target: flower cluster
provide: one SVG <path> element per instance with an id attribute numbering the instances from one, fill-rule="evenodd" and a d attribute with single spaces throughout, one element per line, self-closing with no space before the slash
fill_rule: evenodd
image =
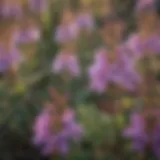
<path id="1" fill-rule="evenodd" d="M 1 46 L 1 54 L 0 52 L 1 57 L 1 61 L 0 66 L 2 66 L 1 68 L 1 72 L 7 72 L 11 65 L 12 66 L 18 66 L 17 63 L 22 55 L 19 46 L 19 44 L 24 44 L 36 42 L 40 40 L 40 31 L 38 27 L 34 18 L 29 15 L 25 12 L 24 6 L 28 5 L 28 9 L 29 8 L 31 7 L 31 2 L 27 2 L 25 3 L 18 0 L 13 1 L 13 2 L 6 0 L 1 2 L 1 9 L 0 15 L 1 19 L 0 20 L 1 26 L 0 31 L 1 29 L 1 38 L 0 42 Z M 42 2 L 38 1 L 38 2 L 40 6 Z M 37 3 L 35 2 L 31 1 L 33 2 L 32 3 Z"/>
<path id="2" fill-rule="evenodd" d="M 82 128 L 76 121 L 75 116 L 76 116 L 74 111 L 66 106 L 60 101 L 64 98 L 59 95 L 55 90 L 51 89 L 51 95 L 54 100 L 53 103 L 49 103 L 45 105 L 43 110 L 42 111 L 38 116 L 36 119 L 34 127 L 34 135 L 33 140 L 34 144 L 38 146 L 43 154 L 46 155 L 52 155 L 56 154 L 60 155 L 62 154 L 66 155 L 69 151 L 71 143 L 72 142 L 78 142 L 82 136 L 83 133 Z"/>
<path id="3" fill-rule="evenodd" d="M 160 130 L 159 117 L 159 109 L 153 107 L 149 107 L 149 110 L 147 107 L 142 113 L 138 113 L 136 112 L 131 114 L 131 120 L 130 125 L 124 132 L 124 136 L 130 138 L 132 141 L 132 149 L 137 152 L 142 154 L 146 154 L 148 151 L 148 149 L 153 151 L 152 152 L 157 156 L 158 160 L 160 158 L 159 151 L 159 142 L 160 138 L 159 134 Z"/>
<path id="4" fill-rule="evenodd" d="M 149 151 L 160 160 L 159 146 L 160 142 L 159 130 L 160 132 L 159 115 L 159 110 L 154 106 L 159 106 L 159 91 L 160 86 L 157 78 L 160 73 L 159 61 L 160 51 L 160 45 L 159 18 L 156 11 L 156 6 L 153 0 L 137 0 L 134 11 L 136 29 L 131 34 L 125 35 L 128 25 L 113 5 L 106 1 L 106 3 L 111 5 L 109 10 L 105 12 L 106 6 L 104 6 L 104 15 L 100 19 L 100 24 L 96 26 L 96 15 L 91 6 L 82 4 L 75 10 L 70 5 L 62 6 L 55 6 L 59 2 L 48 0 L 3 0 L 0 4 L 0 76 L 7 77 L 12 81 L 15 77 L 17 81 L 22 78 L 23 72 L 28 72 L 32 62 L 40 64 L 36 66 L 35 72 L 44 69 L 47 80 L 43 80 L 45 87 L 51 85 L 55 86 L 58 78 L 57 90 L 51 88 L 49 91 L 50 101 L 45 104 L 35 119 L 33 126 L 33 133 L 32 142 L 36 146 L 44 156 L 70 156 L 70 152 L 82 139 L 82 142 L 86 141 L 93 146 L 92 155 L 96 154 L 94 158 L 104 153 L 107 154 L 110 152 L 121 157 L 120 159 L 126 159 L 118 152 L 124 152 L 123 148 L 128 143 L 120 144 L 119 140 L 130 140 L 131 148 L 127 148 L 127 152 L 130 149 L 138 154 L 142 154 L 147 155 Z M 59 92 L 61 89 L 68 95 L 73 104 L 71 105 L 67 100 L 66 96 L 62 96 Z M 41 53 L 38 57 L 31 53 L 40 46 L 37 44 L 40 44 Z M 58 16 L 60 16 L 59 24 L 53 24 Z M 129 127 L 126 127 L 127 121 L 128 116 L 130 120 Z M 53 14 L 60 8 L 64 8 L 57 14 Z M 48 18 L 50 19 L 48 24 L 42 22 Z M 34 87 L 31 95 L 38 88 Z M 50 51 L 52 59 L 48 60 Z M 50 12 L 53 7 L 56 11 Z M 50 66 L 51 73 L 47 71 Z M 100 40 L 104 41 L 99 46 Z M 39 25 L 47 25 L 50 27 L 41 26 Z M 55 46 L 59 47 L 57 51 Z M 28 53 L 24 54 L 27 49 Z M 43 92 L 42 88 L 39 89 Z"/>
<path id="5" fill-rule="evenodd" d="M 130 104 L 129 98 L 131 98 L 132 107 L 138 104 L 138 108 L 143 105 L 138 103 L 143 101 L 146 95 L 149 95 L 151 91 L 157 83 L 155 79 L 158 70 L 153 67 L 156 58 L 159 57 L 160 49 L 159 45 L 160 39 L 158 28 L 159 27 L 154 1 L 147 1 L 139 0 L 135 6 L 136 26 L 137 30 L 132 33 L 126 38 L 124 40 L 124 35 L 126 27 L 124 20 L 118 15 L 112 12 L 103 18 L 100 27 L 99 32 L 103 42 L 103 46 L 99 47 L 94 53 L 93 58 L 93 62 L 85 68 L 86 70 L 88 81 L 87 91 L 96 93 L 98 96 L 93 98 L 93 100 L 101 111 L 105 112 L 106 116 L 116 116 L 116 118 L 123 113 L 121 113 L 124 103 L 122 103 L 123 99 L 127 104 Z M 81 61 L 80 61 L 80 55 L 78 54 L 77 43 L 81 38 L 82 33 L 91 33 L 84 36 L 94 34 L 95 24 L 95 20 L 91 11 L 86 12 L 85 8 L 82 7 L 82 13 L 75 14 L 75 12 L 67 9 L 64 13 L 61 21 L 54 35 L 55 41 L 60 47 L 61 50 L 58 52 L 52 63 L 52 69 L 53 73 L 66 76 L 66 72 L 71 78 L 77 77 L 81 79 L 83 74 Z M 150 122 L 149 117 L 158 117 L 155 113 L 155 109 L 153 109 L 153 115 L 151 109 L 148 113 L 147 117 L 142 113 L 135 112 L 131 118 L 131 127 L 130 127 L 124 131 L 124 138 L 130 137 L 132 141 L 132 150 L 146 154 L 146 148 L 153 152 L 159 159 L 158 147 L 159 143 L 159 121 L 156 119 L 156 125 L 148 132 L 148 126 Z M 91 128 L 95 131 L 88 131 L 89 134 L 93 136 L 96 131 L 92 127 L 91 121 L 86 113 L 84 108 L 84 113 L 79 113 L 85 119 L 81 119 L 81 121 L 86 128 L 83 129 Z M 109 110 L 115 110 L 114 114 L 110 114 Z M 112 129 L 107 125 L 108 132 Z M 143 64 L 142 69 L 138 66 Z M 126 94 L 130 95 L 125 99 Z M 133 104 L 134 99 L 136 99 L 135 104 Z M 103 95 L 104 98 L 98 98 Z M 97 138 L 96 140 L 100 140 L 96 134 Z M 96 103 L 98 99 L 100 103 Z M 106 134 L 106 142 L 108 138 Z M 141 69 L 145 70 L 142 73 Z M 149 61 L 145 60 L 149 58 Z"/>

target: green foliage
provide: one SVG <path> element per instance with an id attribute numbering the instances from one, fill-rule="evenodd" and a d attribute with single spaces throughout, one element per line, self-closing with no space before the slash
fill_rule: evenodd
<path id="1" fill-rule="evenodd" d="M 91 106 L 81 105 L 77 107 L 77 112 L 79 119 L 80 122 L 84 128 L 85 132 L 85 139 L 93 143 L 93 145 L 98 146 L 96 145 L 101 145 L 104 143 L 105 143 L 110 146 L 114 145 L 116 140 L 116 131 L 115 122 L 113 118 L 113 117 L 110 116 L 100 112 L 95 106 Z"/>

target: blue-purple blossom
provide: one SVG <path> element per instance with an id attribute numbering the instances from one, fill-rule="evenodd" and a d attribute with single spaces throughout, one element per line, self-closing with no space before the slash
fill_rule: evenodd
<path id="1" fill-rule="evenodd" d="M 66 73 L 70 75 L 72 77 L 76 77 L 80 75 L 80 67 L 78 57 L 77 58 L 76 54 L 72 53 L 74 54 L 68 53 L 64 51 L 65 52 L 62 52 L 58 53 L 54 60 L 53 59 L 52 69 L 53 73 L 59 74 L 59 73 L 61 74 Z"/>

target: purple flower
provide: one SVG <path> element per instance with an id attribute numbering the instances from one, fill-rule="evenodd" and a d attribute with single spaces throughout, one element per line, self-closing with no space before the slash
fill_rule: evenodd
<path id="1" fill-rule="evenodd" d="M 90 86 L 90 90 L 95 91 L 99 93 L 101 93 L 105 92 L 105 91 L 107 84 L 107 78 L 105 74 L 105 71 L 101 69 L 98 65 L 96 66 L 97 65 L 90 67 L 89 70 L 89 78 Z"/>
<path id="2" fill-rule="evenodd" d="M 70 109 L 67 109 L 63 117 L 63 121 L 66 123 L 70 123 L 75 117 L 76 116 L 74 111 Z"/>
<path id="3" fill-rule="evenodd" d="M 145 40 L 142 41 L 139 36 L 138 34 L 134 34 L 130 36 L 126 44 L 130 50 L 135 56 L 136 57 L 143 57 L 145 53 L 151 52 L 151 54 L 155 55 L 160 54 L 160 36 L 153 34 L 153 35 L 149 37 Z"/>
<path id="4" fill-rule="evenodd" d="M 91 14 L 87 13 L 83 14 L 83 13 L 79 15 L 77 19 L 77 22 L 80 28 L 85 29 L 89 31 L 92 31 L 95 27 L 95 25 L 93 17 Z"/>
<path id="5" fill-rule="evenodd" d="M 148 50 L 154 54 L 158 54 L 159 56 L 160 52 L 160 36 L 158 35 L 154 35 L 147 40 L 145 45 L 148 49 Z"/>
<path id="6" fill-rule="evenodd" d="M 72 77 L 76 77 L 80 75 L 80 68 L 78 59 L 76 55 L 74 54 L 69 54 L 64 52 L 60 52 L 53 61 L 52 68 L 53 73 L 61 73 L 65 72 L 72 76 Z"/>
<path id="7" fill-rule="evenodd" d="M 76 116 L 74 111 L 70 109 L 66 110 L 66 111 L 63 117 L 64 124 L 65 126 L 63 127 L 67 129 L 66 130 L 64 133 L 68 136 L 67 137 L 73 138 L 72 139 L 76 140 L 80 139 L 83 133 L 82 127 L 80 125 L 76 125 L 78 124 L 74 121 L 73 121 L 76 117 L 74 116 Z"/>
<path id="8" fill-rule="evenodd" d="M 139 36 L 137 34 L 133 34 L 130 36 L 129 37 L 126 43 L 127 46 L 130 50 L 130 55 L 131 53 L 134 58 L 141 57 L 143 53 L 144 48 L 140 41 Z"/>
<path id="9" fill-rule="evenodd" d="M 51 121 L 50 122 L 51 116 L 54 112 L 54 108 L 53 108 L 52 104 L 49 104 L 47 103 L 41 113 L 35 118 L 35 122 L 33 126 L 33 130 L 34 134 L 33 139 L 33 143 L 36 145 L 40 145 L 46 142 L 46 141 L 50 135 L 49 129 Z"/>
<path id="10" fill-rule="evenodd" d="M 147 146 L 148 139 L 147 134 L 145 132 L 145 125 L 143 117 L 139 114 L 137 113 L 133 113 L 131 116 L 130 128 L 129 126 L 124 132 L 124 136 L 132 139 L 133 140 L 132 147 L 135 150 L 139 152 L 144 152 L 145 148 L 146 144 Z"/>
<path id="11" fill-rule="evenodd" d="M 15 5 L 13 4 L 6 4 L 8 3 L 4 4 L 6 3 L 2 4 L 2 6 L 0 8 L 0 15 L 2 15 L 4 17 L 10 17 L 21 18 L 22 16 L 23 11 L 22 10 L 21 6 L 20 6 L 16 4 Z"/>
<path id="12" fill-rule="evenodd" d="M 42 150 L 42 154 L 45 155 L 50 155 L 54 153 L 54 152 L 58 152 L 58 154 L 61 154 L 66 155 L 68 153 L 69 149 L 69 144 L 68 139 L 67 139 L 64 137 L 60 135 L 55 136 L 49 137 L 49 138 L 46 144 L 45 144 L 43 149 Z"/>
<path id="13" fill-rule="evenodd" d="M 130 127 L 125 130 L 124 133 L 125 137 L 137 137 L 135 136 L 139 137 L 142 132 L 143 134 L 144 130 L 144 122 L 143 118 L 140 114 L 136 113 L 132 113 L 130 121 Z"/>
<path id="14" fill-rule="evenodd" d="M 49 127 L 49 117 L 48 113 L 44 113 L 40 114 L 36 119 L 36 122 L 33 130 L 34 130 L 35 135 L 34 135 L 33 139 L 33 143 L 37 145 L 40 145 L 44 143 L 47 139 L 49 135 L 48 129 Z"/>
<path id="15" fill-rule="evenodd" d="M 95 91 L 99 93 L 101 93 L 105 92 L 106 88 L 108 84 L 108 76 L 107 78 L 108 70 L 108 63 L 106 57 L 106 51 L 105 49 L 101 49 L 97 51 L 95 55 L 94 62 L 89 69 L 89 77 L 90 89 L 91 91 Z"/>
<path id="16" fill-rule="evenodd" d="M 131 116 L 130 126 L 126 129 L 124 131 L 123 135 L 128 138 L 130 138 L 132 142 L 132 148 L 136 151 L 141 153 L 142 152 L 144 153 L 146 150 L 149 144 L 151 151 L 158 157 L 156 158 L 160 158 L 159 150 L 160 146 L 160 127 L 159 122 L 152 125 L 152 128 L 148 128 L 149 126 L 147 119 L 145 119 L 144 115 L 140 113 L 133 113 Z M 155 115 L 151 115 L 154 117 L 152 118 L 157 118 L 155 113 Z M 152 112 L 148 113 L 151 114 L 152 114 Z"/>
<path id="17" fill-rule="evenodd" d="M 19 42 L 17 43 L 23 44 L 27 43 L 36 42 L 40 39 L 40 30 L 37 28 L 28 28 L 28 29 L 20 31 L 17 41 Z"/>
<path id="18" fill-rule="evenodd" d="M 116 74 L 112 77 L 114 82 L 119 84 L 120 85 L 124 87 L 130 91 L 134 91 L 137 87 L 142 81 L 142 79 L 140 75 L 136 72 L 135 67 L 135 63 L 132 57 L 132 55 L 129 55 L 129 51 L 125 44 L 121 46 L 118 49 L 119 61 L 115 67 L 115 72 Z"/>
<path id="19" fill-rule="evenodd" d="M 156 127 L 154 132 L 153 135 L 152 142 L 153 140 L 152 144 L 153 144 L 152 148 L 153 152 L 154 153 L 156 157 L 160 158 L 160 125 Z"/>
<path id="20" fill-rule="evenodd" d="M 138 13 L 144 12 L 143 11 L 145 12 L 150 11 L 156 11 L 156 7 L 155 2 L 154 0 L 138 0 L 136 4 L 135 11 L 136 15 Z"/>
<path id="21" fill-rule="evenodd" d="M 126 55 L 126 50 L 125 52 L 123 48 L 119 49 L 118 48 L 116 52 L 117 56 L 116 59 L 114 62 L 110 63 L 108 59 L 107 54 L 105 50 L 101 50 L 100 52 L 97 52 L 94 63 L 89 69 L 90 88 L 92 91 L 96 91 L 100 93 L 104 92 L 107 88 L 109 82 L 119 85 L 129 90 L 129 91 L 133 91 L 136 89 L 137 85 L 141 83 L 141 78 L 139 74 L 135 71 L 135 68 L 133 62 L 132 63 L 133 60 Z"/>
<path id="22" fill-rule="evenodd" d="M 48 1 L 46 0 L 28 0 L 29 6 L 29 8 L 33 11 L 37 13 L 40 13 L 46 11 L 46 10 L 48 7 Z"/>
<path id="23" fill-rule="evenodd" d="M 11 50 L 5 51 L 3 47 L 1 45 L 0 50 L 0 72 L 6 72 L 12 67 L 16 65 L 17 66 L 21 61 L 21 57 L 18 49 L 14 46 L 9 49 Z"/>
<path id="24" fill-rule="evenodd" d="M 41 150 L 44 155 L 49 155 L 55 153 L 53 152 L 58 152 L 58 154 L 67 154 L 69 150 L 70 146 L 70 141 L 75 141 L 79 140 L 82 136 L 83 132 L 81 126 L 75 122 L 75 113 L 71 110 L 66 109 L 66 110 L 64 113 L 62 120 L 63 127 L 59 132 L 55 133 L 50 130 L 50 122 L 54 114 L 50 114 L 49 116 L 50 111 L 48 112 L 45 111 L 45 110 L 40 114 L 36 120 L 36 124 L 34 128 L 34 136 L 33 141 L 37 146 L 41 147 Z M 53 121 L 52 125 L 54 123 Z"/>
<path id="25" fill-rule="evenodd" d="M 56 42 L 62 44 L 60 43 L 65 43 L 69 41 L 76 40 L 79 34 L 79 29 L 77 25 L 78 24 L 73 23 L 65 26 L 60 25 L 60 27 L 59 25 L 54 36 L 54 38 Z"/>

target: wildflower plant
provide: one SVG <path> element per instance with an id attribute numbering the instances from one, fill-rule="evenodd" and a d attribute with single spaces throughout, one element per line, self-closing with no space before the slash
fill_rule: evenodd
<path id="1" fill-rule="evenodd" d="M 136 20 L 128 25 L 136 22 L 136 30 L 133 34 L 129 35 L 127 29 L 127 38 L 120 35 L 127 25 L 118 18 L 115 13 L 115 8 L 120 11 L 129 9 L 127 7 L 123 8 L 123 4 L 131 3 L 129 1 L 125 3 L 118 1 L 115 4 L 108 0 L 101 2 L 81 1 L 75 8 L 70 6 L 75 4 L 74 0 L 26 0 L 22 2 L 21 0 L 3 0 L 0 4 L 0 80 L 0 117 L 1 131 L 5 131 L 5 127 L 15 131 L 32 143 L 34 148 L 39 150 L 41 155 L 53 158 L 65 158 L 71 160 L 79 159 L 90 160 L 98 160 L 104 158 L 113 160 L 118 159 L 137 159 L 142 157 L 146 160 L 150 158 L 150 151 L 155 156 L 154 160 L 159 157 L 159 110 L 154 108 L 159 106 L 159 54 L 160 50 L 159 43 L 159 30 L 143 38 L 143 34 L 147 27 L 153 28 L 157 25 L 158 19 L 155 22 L 155 8 L 151 6 L 144 7 L 149 1 L 142 1 L 140 7 L 126 15 L 132 14 L 132 18 L 129 18 L 124 22 L 132 20 L 134 15 Z M 111 13 L 103 19 L 100 30 L 96 24 L 96 19 L 105 14 Z M 4 42 L 9 36 L 11 44 L 10 50 L 5 50 Z M 10 71 L 10 67 L 14 63 L 16 72 Z M 149 99 L 153 101 L 149 105 L 145 101 Z M 101 42 L 102 39 L 108 42 L 105 44 Z M 98 54 L 93 55 L 95 49 Z M 142 33 L 138 33 L 141 27 Z M 113 48 L 113 40 L 116 45 Z M 137 63 L 141 65 L 136 68 Z M 154 23 L 147 23 L 151 21 Z M 98 5 L 102 6 L 97 8 Z"/>

